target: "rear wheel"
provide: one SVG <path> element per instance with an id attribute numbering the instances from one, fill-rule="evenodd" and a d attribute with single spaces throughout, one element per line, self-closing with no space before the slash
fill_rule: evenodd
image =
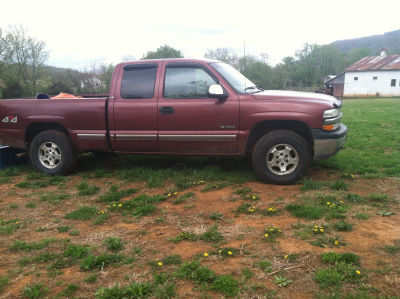
<path id="1" fill-rule="evenodd" d="M 76 161 L 76 152 L 69 139 L 65 133 L 55 130 L 47 130 L 49 131 L 44 131 L 35 136 L 29 148 L 29 153 L 31 162 L 38 170 L 51 175 L 61 175 L 70 172 L 75 167 Z"/>
<path id="2" fill-rule="evenodd" d="M 254 148 L 252 157 L 253 167 L 258 177 L 265 182 L 277 184 L 291 184 L 300 179 L 306 173 L 310 166 L 311 160 L 311 152 L 310 147 L 303 137 L 289 130 L 277 130 L 269 133 L 259 139 Z"/>

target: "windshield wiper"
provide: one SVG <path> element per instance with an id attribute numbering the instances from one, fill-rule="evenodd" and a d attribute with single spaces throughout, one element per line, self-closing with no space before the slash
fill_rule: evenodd
<path id="1" fill-rule="evenodd" d="M 255 89 L 259 89 L 256 91 L 252 93 L 254 93 L 261 92 L 265 90 L 255 85 L 254 86 L 250 86 L 245 88 L 244 90 L 247 91 L 245 90 Z"/>

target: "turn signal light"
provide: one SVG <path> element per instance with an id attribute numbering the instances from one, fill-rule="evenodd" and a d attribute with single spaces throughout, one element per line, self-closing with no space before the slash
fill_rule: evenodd
<path id="1" fill-rule="evenodd" d="M 323 125 L 323 130 L 330 131 L 334 130 L 334 124 L 326 124 L 328 125 Z"/>

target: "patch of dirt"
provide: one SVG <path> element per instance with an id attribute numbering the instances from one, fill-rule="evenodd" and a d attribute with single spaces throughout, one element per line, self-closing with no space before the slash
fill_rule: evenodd
<path id="1" fill-rule="evenodd" d="M 254 182 L 230 186 L 217 190 L 202 193 L 203 184 L 178 193 L 178 197 L 187 192 L 193 192 L 196 197 L 175 205 L 172 197 L 157 205 L 158 209 L 154 214 L 140 218 L 114 213 L 102 225 L 94 225 L 91 220 L 83 221 L 64 219 L 65 215 L 83 205 L 95 206 L 102 210 L 107 210 L 107 204 L 98 201 L 99 195 L 106 193 L 112 184 L 120 185 L 121 189 L 136 188 L 138 192 L 121 200 L 123 202 L 143 193 L 154 195 L 166 194 L 169 187 L 149 188 L 143 183 L 135 183 L 120 181 L 114 178 L 106 179 L 88 179 L 87 183 L 101 187 L 97 195 L 80 197 L 75 187 L 83 179 L 77 175 L 69 176 L 62 186 L 51 186 L 34 190 L 18 188 L 14 185 L 25 180 L 23 175 L 11 178 L 11 183 L 0 184 L 0 218 L 5 221 L 16 219 L 25 224 L 9 234 L 0 234 L 0 276 L 7 276 L 11 279 L 1 296 L 5 298 L 18 298 L 27 284 L 41 283 L 49 287 L 51 296 L 58 295 L 70 282 L 79 285 L 79 297 L 92 297 L 98 288 L 112 286 L 118 283 L 122 286 L 134 281 L 152 281 L 153 271 L 172 273 L 177 270 L 178 265 L 164 265 L 154 271 L 148 262 L 179 254 L 184 262 L 196 259 L 219 275 L 228 274 L 250 286 L 260 285 L 264 288 L 242 290 L 242 297 L 254 298 L 269 293 L 275 293 L 278 298 L 311 298 L 318 292 L 322 291 L 313 278 L 316 270 L 324 266 L 320 258 L 322 253 L 331 251 L 352 252 L 360 256 L 361 267 L 371 272 L 368 283 L 388 295 L 400 294 L 398 281 L 399 253 L 389 254 L 384 247 L 400 239 L 400 181 L 394 178 L 378 179 L 346 179 L 349 188 L 346 192 L 331 190 L 327 184 L 321 190 L 302 192 L 299 185 L 277 186 Z M 392 201 L 378 205 L 352 204 L 346 220 L 354 225 L 351 232 L 337 232 L 347 245 L 337 248 L 322 248 L 311 245 L 308 241 L 294 235 L 294 228 L 300 221 L 284 209 L 286 205 L 314 193 L 333 194 L 340 200 L 347 193 L 354 193 L 363 196 L 373 193 L 387 194 Z M 61 269 L 59 274 L 49 278 L 48 263 L 32 263 L 25 266 L 19 266 L 21 258 L 32 258 L 43 252 L 62 253 L 67 243 L 60 241 L 38 250 L 13 252 L 8 249 L 15 241 L 38 242 L 46 238 L 69 239 L 71 243 L 91 246 L 93 255 L 108 252 L 103 242 L 110 237 L 120 238 L 124 244 L 124 249 L 118 253 L 135 258 L 134 264 L 105 267 L 97 271 L 98 279 L 94 284 L 83 281 L 92 273 L 80 270 L 79 262 Z M 190 232 L 200 235 L 215 223 L 224 239 L 221 243 L 182 241 L 175 244 L 169 240 L 183 232 Z M 176 291 L 182 298 L 197 297 L 203 294 L 191 280 L 176 280 Z M 280 211 L 279 215 L 267 216 L 259 214 L 239 214 L 234 211 L 243 203 L 252 203 L 259 211 L 273 207 Z M 331 182 L 340 178 L 338 172 L 315 170 L 310 173 L 316 182 Z M 71 194 L 70 198 L 57 203 L 40 200 L 41 195 L 50 192 Z M 264 230 L 268 226 L 274 226 L 282 230 L 284 235 L 271 242 L 265 241 Z M 234 191 L 248 186 L 260 198 L 256 201 L 242 200 Z M 239 252 L 236 256 L 223 258 L 217 254 L 204 258 L 203 253 L 217 252 L 221 248 L 234 248 Z M 286 287 L 278 287 L 273 279 L 277 274 L 294 281 Z M 270 271 L 264 271 L 256 265 L 259 260 L 268 260 L 272 263 Z M 369 220 L 360 220 L 355 217 L 358 208 L 370 215 Z M 376 214 L 382 209 L 390 209 L 395 215 L 383 217 Z M 242 271 L 245 267 L 255 273 L 252 278 L 245 280 Z M 378 273 L 384 264 L 394 268 L 385 274 Z M 214 212 L 222 213 L 221 220 L 212 220 L 209 215 Z M 69 232 L 57 232 L 59 226 L 70 226 Z M 294 261 L 286 260 L 285 255 L 297 255 Z M 30 209 L 26 204 L 34 202 L 36 207 Z M 80 231 L 78 235 L 69 235 L 72 230 Z M 300 220 L 304 224 L 316 222 Z M 210 291 L 211 297 L 220 296 Z M 12 209 L 11 204 L 19 205 Z"/>

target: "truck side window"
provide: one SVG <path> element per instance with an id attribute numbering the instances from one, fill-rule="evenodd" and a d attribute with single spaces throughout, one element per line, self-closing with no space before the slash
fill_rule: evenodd
<path id="1" fill-rule="evenodd" d="M 156 79 L 157 65 L 129 65 L 124 67 L 124 73 L 122 78 L 121 89 L 120 93 L 122 98 L 127 99 L 149 99 L 154 96 L 155 82 Z"/>
<path id="2" fill-rule="evenodd" d="M 164 86 L 164 98 L 208 98 L 208 90 L 209 86 L 217 83 L 206 71 L 201 68 L 197 67 L 167 67 L 166 72 Z"/>

